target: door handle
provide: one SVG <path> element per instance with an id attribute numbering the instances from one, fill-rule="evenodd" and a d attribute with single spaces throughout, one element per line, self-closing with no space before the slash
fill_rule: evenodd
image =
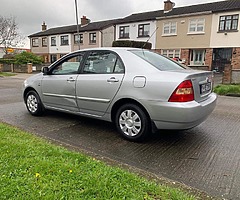
<path id="1" fill-rule="evenodd" d="M 67 80 L 67 82 L 75 82 L 75 79 L 73 77 L 69 77 Z"/>
<path id="2" fill-rule="evenodd" d="M 111 83 L 114 82 L 119 82 L 119 79 L 114 78 L 116 77 L 112 77 L 109 79 L 107 79 L 107 82 Z"/>

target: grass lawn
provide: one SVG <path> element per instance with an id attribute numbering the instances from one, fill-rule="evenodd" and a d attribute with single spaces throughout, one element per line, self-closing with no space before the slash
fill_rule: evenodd
<path id="1" fill-rule="evenodd" d="M 240 96 L 240 84 L 233 85 L 229 84 L 223 84 L 219 85 L 214 88 L 214 92 L 220 95 L 233 95 Z"/>
<path id="2" fill-rule="evenodd" d="M 54 145 L 43 139 L 28 133 L 24 132 L 5 124 L 0 123 L 0 150 L 1 154 L 0 159 L 0 191 L 1 199 L 35 199 L 54 199 L 58 200 L 63 199 L 105 199 L 134 199 L 138 200 L 159 199 L 164 200 L 168 199 L 177 200 L 187 200 L 196 199 L 196 197 L 189 195 L 178 189 L 168 187 L 144 178 L 120 168 L 109 166 L 103 162 L 82 154 L 68 150 L 62 147 Z"/>
<path id="3" fill-rule="evenodd" d="M 8 72 L 0 72 L 0 76 L 15 76 L 16 74 Z"/>

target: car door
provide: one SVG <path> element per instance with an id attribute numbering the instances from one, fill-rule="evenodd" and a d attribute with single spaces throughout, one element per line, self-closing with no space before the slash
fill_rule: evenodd
<path id="1" fill-rule="evenodd" d="M 52 108 L 64 110 L 69 111 L 80 111 L 77 105 L 76 96 L 76 81 L 79 74 L 79 70 L 81 62 L 83 59 L 83 53 L 78 52 L 67 56 L 63 58 L 51 67 L 49 73 L 43 76 L 42 83 L 42 87 L 43 101 L 46 106 Z"/>
<path id="2" fill-rule="evenodd" d="M 124 75 L 124 67 L 122 62 L 119 56 L 113 52 L 109 51 L 97 50 L 99 51 L 91 51 L 88 55 L 83 66 L 82 73 L 78 76 L 77 81 L 76 88 L 77 102 L 80 109 L 80 112 L 89 115 L 102 116 L 106 111 L 117 92 L 122 82 Z"/>

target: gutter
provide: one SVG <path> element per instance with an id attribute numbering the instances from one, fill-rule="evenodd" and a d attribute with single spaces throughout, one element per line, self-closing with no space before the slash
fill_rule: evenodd
<path id="1" fill-rule="evenodd" d="M 214 13 L 211 11 L 204 11 L 206 12 L 191 13 L 186 14 L 174 15 L 170 16 L 156 17 L 156 20 L 163 19 L 180 18 L 179 17 L 195 16 L 204 15 L 208 15 Z"/>

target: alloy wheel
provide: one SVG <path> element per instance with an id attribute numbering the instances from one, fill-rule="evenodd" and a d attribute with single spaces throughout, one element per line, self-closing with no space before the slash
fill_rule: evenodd
<path id="1" fill-rule="evenodd" d="M 31 113 L 35 113 L 37 111 L 38 107 L 38 103 L 37 98 L 33 95 L 32 94 L 28 96 L 27 99 L 27 106 L 29 110 Z"/>
<path id="2" fill-rule="evenodd" d="M 139 134 L 141 130 L 142 126 L 141 118 L 140 117 L 135 111 L 131 110 L 126 110 L 122 112 L 119 117 L 119 124 L 122 131 L 122 132 L 128 136 L 133 137 Z"/>

